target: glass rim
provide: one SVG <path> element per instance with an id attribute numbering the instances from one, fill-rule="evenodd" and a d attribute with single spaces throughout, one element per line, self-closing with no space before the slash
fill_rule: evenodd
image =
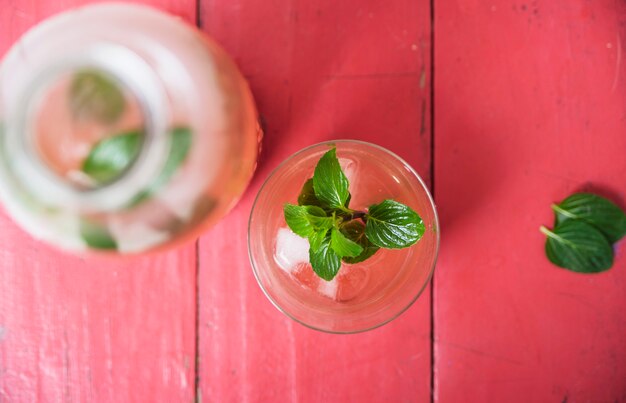
<path id="1" fill-rule="evenodd" d="M 248 256 L 253 273 L 257 283 L 265 296 L 272 304 L 278 310 L 292 320 L 310 329 L 332 334 L 354 334 L 366 332 L 383 326 L 396 319 L 410 308 L 421 295 L 431 281 L 438 258 L 440 243 L 440 229 L 438 216 L 433 196 L 424 181 L 414 168 L 404 159 L 388 149 L 379 145 L 366 141 L 350 139 L 338 139 L 319 142 L 305 147 L 297 151 L 289 156 L 276 166 L 268 175 L 263 182 L 257 193 L 253 202 L 248 221 L 247 240 Z M 370 147 L 380 150 L 402 163 L 418 181 L 422 187 L 424 189 L 433 212 L 435 228 L 435 249 L 431 266 L 429 269 L 426 280 L 419 290 L 409 302 L 390 317 L 376 324 L 361 329 L 342 331 L 344 330 L 331 330 L 309 324 L 295 317 L 286 310 L 281 307 L 271 296 L 261 281 L 258 272 L 252 253 L 251 242 L 251 238 L 252 218 L 260 196 L 263 192 L 270 179 L 282 168 L 299 156 L 314 148 L 326 145 L 332 145 L 338 143 L 353 143 Z"/>

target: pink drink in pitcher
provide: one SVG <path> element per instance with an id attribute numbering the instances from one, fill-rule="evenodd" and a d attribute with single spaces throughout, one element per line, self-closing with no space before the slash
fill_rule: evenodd
<path id="1" fill-rule="evenodd" d="M 147 252 L 197 237 L 201 231 L 221 218 L 240 197 L 254 172 L 261 136 L 255 106 L 247 84 L 233 62 L 221 48 L 194 27 L 177 18 L 145 6 L 115 3 L 88 6 L 69 11 L 44 21 L 21 38 L 7 54 L 0 67 L 0 185 L 3 204 L 16 221 L 37 238 L 72 251 L 102 251 L 122 254 Z"/>

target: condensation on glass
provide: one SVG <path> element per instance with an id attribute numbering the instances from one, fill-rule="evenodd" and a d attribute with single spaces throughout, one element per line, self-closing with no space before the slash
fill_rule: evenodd
<path id="1" fill-rule="evenodd" d="M 248 184 L 255 168 L 261 137 L 255 106 L 247 84 L 231 59 L 214 41 L 180 19 L 145 6 L 118 4 L 102 4 L 75 9 L 46 20 L 24 35 L 9 51 L 0 65 L 0 195 L 5 208 L 20 225 L 37 238 L 72 251 L 98 251 L 118 253 L 140 253 L 162 248 L 197 236 L 202 229 L 214 223 L 232 207 Z"/>

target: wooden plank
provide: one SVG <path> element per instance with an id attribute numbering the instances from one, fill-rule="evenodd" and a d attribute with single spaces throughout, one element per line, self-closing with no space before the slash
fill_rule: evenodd
<path id="1" fill-rule="evenodd" d="M 310 330 L 286 318 L 271 305 L 255 282 L 247 256 L 246 240 L 247 222 L 253 200 L 262 182 L 279 162 L 304 146 L 328 139 L 353 138 L 374 142 L 391 149 L 405 158 L 427 179 L 430 175 L 430 14 L 428 1 L 331 1 L 299 2 L 287 0 L 256 1 L 252 0 L 204 1 L 200 18 L 204 29 L 216 37 L 234 57 L 251 83 L 266 129 L 264 147 L 258 171 L 249 189 L 233 212 L 215 228 L 201 239 L 199 284 L 200 306 L 199 336 L 201 398 L 205 401 L 233 402 L 238 401 L 336 401 L 340 402 L 387 401 L 428 401 L 430 397 L 430 309 L 428 292 L 406 313 L 389 325 L 365 334 L 337 336 Z"/>
<path id="2" fill-rule="evenodd" d="M 479 401 L 510 402 L 623 401 L 626 397 L 626 297 L 626 243 L 618 246 L 615 266 L 608 272 L 596 275 L 575 274 L 552 266 L 544 255 L 544 238 L 537 227 L 553 223 L 549 205 L 582 188 L 610 195 L 625 208 L 626 148 L 626 68 L 623 62 L 626 49 L 626 3 L 617 1 L 483 1 L 463 0 L 437 2 L 435 13 L 435 128 L 435 187 L 442 225 L 442 250 L 435 278 L 435 386 L 437 402 Z"/>
<path id="3" fill-rule="evenodd" d="M 195 249 L 193 245 L 171 252 L 143 258 L 121 259 L 82 259 L 57 252 L 35 241 L 19 229 L 3 214 L 0 219 L 0 402 L 57 402 L 86 401 L 113 402 L 192 401 L 194 396 L 195 323 Z M 30 27 L 49 15 L 86 2 L 61 0 L 24 1 L 10 0 L 0 9 L 0 54 L 4 53 L 17 38 Z M 184 17 L 191 22 L 195 21 L 195 5 L 193 0 L 144 1 Z"/>

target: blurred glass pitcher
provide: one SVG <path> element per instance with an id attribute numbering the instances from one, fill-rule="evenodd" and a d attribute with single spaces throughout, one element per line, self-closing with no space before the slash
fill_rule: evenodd
<path id="1" fill-rule="evenodd" d="M 67 250 L 82 252 L 97 250 L 115 253 L 140 253 L 162 248 L 192 238 L 225 215 L 244 191 L 254 171 L 262 135 L 253 99 L 247 84 L 231 59 L 214 41 L 180 19 L 145 6 L 105 3 L 71 10 L 44 21 L 28 32 L 11 48 L 0 65 L 0 197 L 9 214 L 33 236 Z"/>

